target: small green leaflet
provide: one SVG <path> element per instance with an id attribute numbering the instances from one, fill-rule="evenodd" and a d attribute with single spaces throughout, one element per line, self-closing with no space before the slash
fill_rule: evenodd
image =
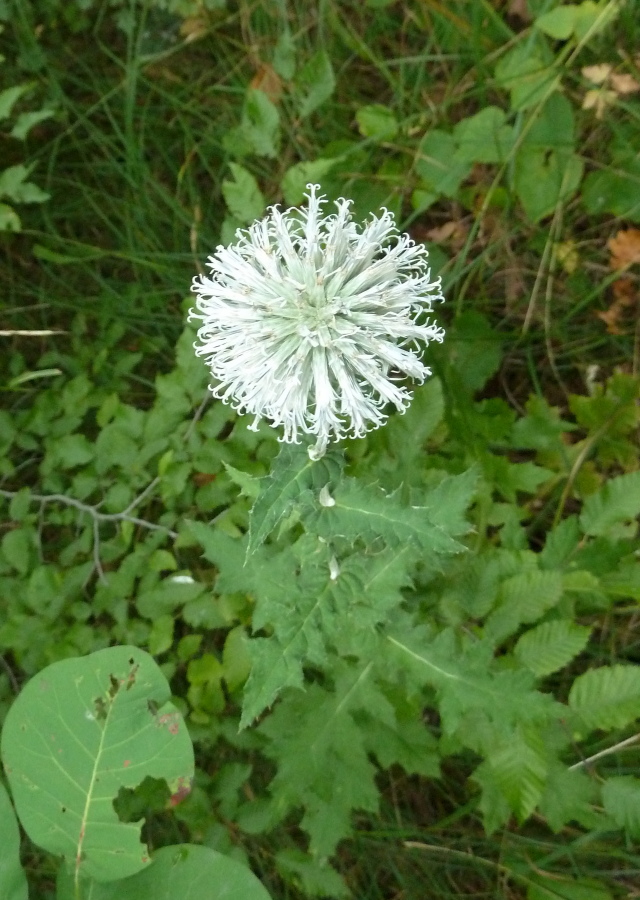
<path id="1" fill-rule="evenodd" d="M 601 489 L 587 498 L 580 516 L 580 525 L 585 534 L 597 536 L 606 534 L 614 527 L 637 517 L 640 513 L 640 471 L 636 471 L 608 480 Z"/>
<path id="2" fill-rule="evenodd" d="M 68 659 L 52 664 L 28 682 L 10 709 L 2 731 L 2 758 L 20 820 L 29 837 L 40 847 L 74 862 L 77 878 L 85 875 L 101 881 L 116 880 L 139 871 L 149 864 L 147 849 L 139 840 L 141 823 L 120 823 L 112 803 L 121 788 L 136 788 L 146 776 L 165 779 L 173 791 L 191 784 L 194 768 L 192 744 L 179 711 L 169 701 L 170 687 L 150 655 L 134 647 L 122 646 L 98 651 L 84 658 Z"/>
<path id="3" fill-rule="evenodd" d="M 564 667 L 586 647 L 591 631 L 590 627 L 579 625 L 570 620 L 560 619 L 542 623 L 521 636 L 515 647 L 514 653 L 521 663 L 538 676 L 545 676 Z"/>
<path id="4" fill-rule="evenodd" d="M 590 670 L 574 680 L 569 695 L 569 706 L 591 730 L 599 729 L 606 730 L 617 728 L 623 728 L 640 716 L 640 666 L 621 664 L 609 667 L 605 666 Z"/>

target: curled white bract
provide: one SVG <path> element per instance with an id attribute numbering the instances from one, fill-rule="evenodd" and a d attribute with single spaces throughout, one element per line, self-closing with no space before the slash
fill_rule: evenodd
<path id="1" fill-rule="evenodd" d="M 431 372 L 420 360 L 421 345 L 442 340 L 445 332 L 428 318 L 434 301 L 443 300 L 439 278 L 432 281 L 426 248 L 397 231 L 393 215 L 386 210 L 360 226 L 353 222 L 348 199 L 337 200 L 335 213 L 323 215 L 324 198 L 316 185 L 308 185 L 307 208 L 284 211 L 272 206 L 267 216 L 236 234 L 236 244 L 218 247 L 207 263 L 211 274 L 195 277 L 192 288 L 197 298 L 189 319 L 200 320 L 196 353 L 204 358 L 212 373 L 214 395 L 243 413 L 254 414 L 253 429 L 263 418 L 284 429 L 281 440 L 297 443 L 303 434 L 316 436 L 311 458 L 321 457 L 331 440 L 360 435 L 385 423 L 389 403 L 403 413 L 413 396 L 402 382 L 405 375 L 421 383 Z"/>

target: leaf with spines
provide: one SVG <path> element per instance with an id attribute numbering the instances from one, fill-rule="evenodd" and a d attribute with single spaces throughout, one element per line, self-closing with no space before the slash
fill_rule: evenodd
<path id="1" fill-rule="evenodd" d="M 407 617 L 402 626 L 393 629 L 385 638 L 393 652 L 389 657 L 387 665 L 400 667 L 410 672 L 418 685 L 428 685 L 434 688 L 438 695 L 443 732 L 448 735 L 455 733 L 469 712 L 481 712 L 502 731 L 518 723 L 539 722 L 555 717 L 563 707 L 554 705 L 552 698 L 535 690 L 533 674 L 523 671 L 492 670 L 492 646 L 485 641 L 463 648 L 451 629 L 446 629 L 434 638 L 426 629 L 413 625 Z"/>
<path id="2" fill-rule="evenodd" d="M 605 666 L 587 671 L 575 679 L 569 692 L 568 705 L 582 720 L 589 729 L 611 730 L 617 728 L 623 728 L 640 716 L 640 666 L 620 664 L 611 667 Z"/>
<path id="3" fill-rule="evenodd" d="M 570 620 L 561 619 L 542 623 L 528 631 L 519 638 L 514 650 L 515 655 L 523 665 L 539 677 L 543 677 L 564 667 L 584 649 L 588 642 L 592 628 L 576 624 Z"/>
<path id="4" fill-rule="evenodd" d="M 335 691 L 329 691 L 316 684 L 310 684 L 306 692 L 288 694 L 273 713 L 259 727 L 260 732 L 271 738 L 264 751 L 278 763 L 278 771 L 269 788 L 277 808 L 291 810 L 304 805 L 306 812 L 299 825 L 310 835 L 310 851 L 320 857 L 330 856 L 339 841 L 351 833 L 351 812 L 355 809 L 377 812 L 379 794 L 375 781 L 377 770 L 371 762 L 364 741 L 365 727 L 360 723 L 369 710 L 392 726 L 394 720 L 393 708 L 372 679 L 372 664 L 351 667 L 342 662 L 337 668 Z"/>
<path id="5" fill-rule="evenodd" d="M 247 556 L 251 555 L 286 517 L 290 515 L 295 505 L 306 492 L 315 491 L 316 495 L 329 481 L 338 479 L 344 465 L 344 455 L 338 451 L 331 451 L 319 460 L 311 460 L 304 445 L 284 444 L 273 465 L 271 473 L 263 479 L 260 492 L 257 497 L 251 512 Z"/>
<path id="6" fill-rule="evenodd" d="M 68 659 L 52 664 L 28 682 L 10 709 L 2 731 L 2 758 L 20 821 L 33 843 L 74 863 L 77 879 L 85 875 L 100 881 L 118 880 L 141 870 L 150 863 L 146 848 L 140 841 L 141 822 L 121 823 L 112 803 L 121 788 L 136 788 L 147 776 L 166 780 L 172 791 L 190 784 L 194 770 L 193 747 L 179 711 L 169 702 L 170 687 L 151 656 L 135 647 L 121 646 L 98 651 L 84 658 Z"/>
<path id="7" fill-rule="evenodd" d="M 464 551 L 465 547 L 455 538 L 468 532 L 470 527 L 461 514 L 469 504 L 475 488 L 475 472 L 450 478 L 426 495 L 420 505 L 407 505 L 400 502 L 398 494 L 386 495 L 378 486 L 364 485 L 354 479 L 343 479 L 332 494 L 332 503 L 328 505 L 315 504 L 303 517 L 307 527 L 328 540 L 338 536 L 351 541 L 362 540 L 370 545 L 383 540 L 392 547 L 408 543 L 434 556 L 455 554 Z"/>

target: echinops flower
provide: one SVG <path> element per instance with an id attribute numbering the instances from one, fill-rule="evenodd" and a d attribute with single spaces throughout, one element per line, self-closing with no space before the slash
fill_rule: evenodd
<path id="1" fill-rule="evenodd" d="M 442 340 L 445 332 L 427 318 L 434 301 L 441 300 L 440 279 L 431 280 L 426 248 L 397 231 L 393 215 L 385 209 L 361 226 L 352 221 L 349 200 L 338 199 L 335 214 L 323 215 L 324 197 L 318 194 L 319 186 L 309 184 L 307 209 L 282 211 L 274 205 L 266 217 L 237 232 L 234 246 L 219 246 L 207 262 L 212 274 L 195 277 L 192 288 L 198 298 L 189 318 L 201 321 L 195 353 L 204 357 L 213 377 L 212 393 L 241 412 L 254 414 L 253 430 L 263 418 L 283 428 L 282 441 L 297 443 L 302 435 L 315 435 L 316 443 L 308 452 L 313 459 L 323 455 L 329 441 L 349 436 L 359 437 L 384 423 L 389 403 L 402 413 L 408 406 L 413 394 L 400 383 L 404 374 L 421 383 L 431 373 L 419 357 L 421 344 Z"/>

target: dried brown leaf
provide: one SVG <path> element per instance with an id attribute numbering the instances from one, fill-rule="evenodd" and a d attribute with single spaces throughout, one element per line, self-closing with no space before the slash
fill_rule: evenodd
<path id="1" fill-rule="evenodd" d="M 274 104 L 278 102 L 282 95 L 283 89 L 282 81 L 274 69 L 267 64 L 261 63 L 258 71 L 252 79 L 250 84 L 251 88 L 262 91 Z"/>
<path id="2" fill-rule="evenodd" d="M 630 228 L 619 231 L 607 241 L 607 246 L 610 252 L 610 268 L 615 271 L 624 269 L 636 263 L 640 263 L 640 230 L 635 228 Z"/>

